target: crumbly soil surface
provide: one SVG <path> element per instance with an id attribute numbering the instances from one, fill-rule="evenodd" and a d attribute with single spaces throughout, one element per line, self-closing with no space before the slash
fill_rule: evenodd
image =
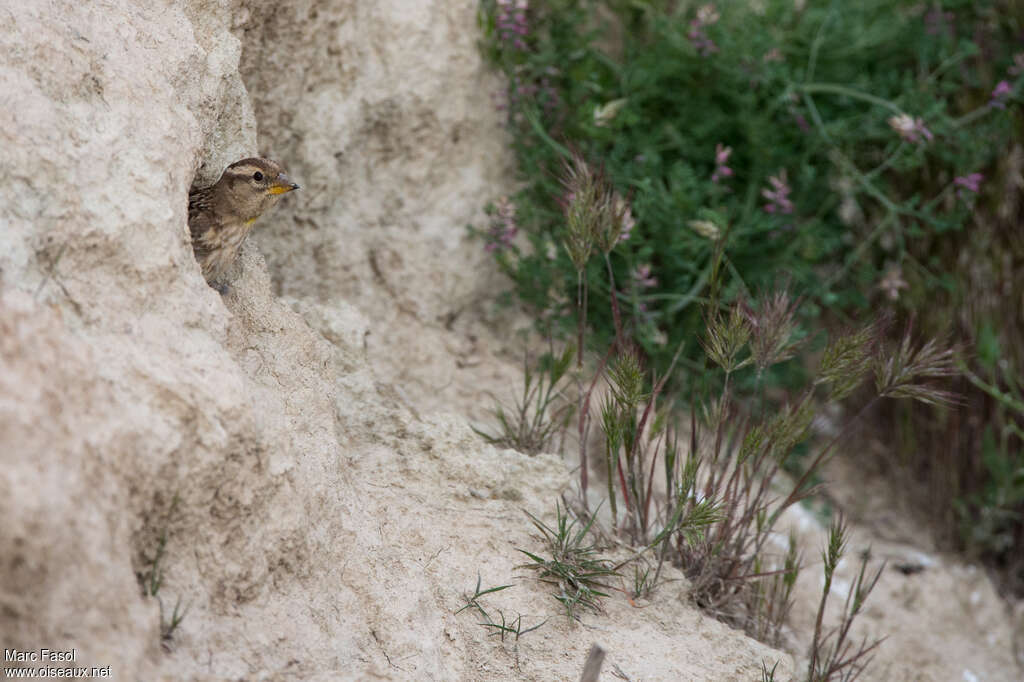
<path id="1" fill-rule="evenodd" d="M 483 206 L 514 186 L 504 129 L 490 97 L 502 87 L 476 52 L 475 2 L 190 0 L 178 3 L 56 1 L 8 4 L 0 37 L 0 92 L 11 93 L 0 141 L 0 519 L 0 643 L 17 651 L 76 650 L 75 666 L 107 666 L 116 680 L 576 680 L 592 643 L 608 651 L 602 680 L 754 680 L 778 660 L 777 680 L 798 679 L 819 593 L 814 560 L 822 541 L 821 525 L 811 512 L 789 515 L 809 558 L 785 651 L 772 649 L 715 620 L 690 603 L 686 581 L 674 568 L 650 601 L 631 600 L 618 582 L 600 611 L 569 622 L 550 588 L 517 566 L 543 546 L 524 510 L 551 522 L 557 500 L 574 496 L 574 463 L 552 454 L 531 457 L 485 444 L 469 426 L 486 423 L 493 397 L 510 399 L 518 389 L 529 319 L 495 304 L 505 284 L 465 225 L 483 225 Z M 888 636 L 865 680 L 1020 680 L 1013 656 L 1012 617 L 983 572 L 901 535 L 893 540 L 863 514 L 850 549 L 872 545 L 874 556 L 927 565 L 913 576 L 888 568 L 861 621 L 863 635 Z M 224 297 L 206 285 L 192 254 L 187 231 L 187 193 L 192 182 L 210 182 L 231 162 L 257 153 L 277 159 L 303 187 L 257 224 Z M 511 585 L 481 600 L 492 619 L 539 628 L 518 638 L 481 625 L 479 612 L 459 611 L 479 578 L 482 586 Z M 163 637 L 177 603 L 186 614 L 169 638 Z M 839 571 L 848 585 L 853 560 Z"/>

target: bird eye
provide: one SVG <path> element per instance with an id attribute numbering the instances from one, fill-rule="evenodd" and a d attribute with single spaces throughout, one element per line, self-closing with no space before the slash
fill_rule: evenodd
<path id="1" fill-rule="evenodd" d="M 256 171 L 252 176 L 254 180 L 258 182 L 263 180 L 264 177 L 262 173 L 258 171 Z"/>

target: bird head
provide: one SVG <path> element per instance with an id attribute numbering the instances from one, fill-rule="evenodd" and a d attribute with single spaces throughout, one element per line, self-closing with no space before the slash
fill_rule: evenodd
<path id="1" fill-rule="evenodd" d="M 237 161 L 226 168 L 217 184 L 227 201 L 229 210 L 245 220 L 253 220 L 271 208 L 286 193 L 299 189 L 299 185 L 292 182 L 278 163 L 268 159 L 252 157 Z"/>

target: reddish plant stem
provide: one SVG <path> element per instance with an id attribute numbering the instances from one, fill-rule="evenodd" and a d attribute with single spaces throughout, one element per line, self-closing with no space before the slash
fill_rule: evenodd
<path id="1" fill-rule="evenodd" d="M 791 492 L 774 513 L 770 523 L 774 523 L 779 514 L 794 503 L 806 497 L 801 491 L 811 476 L 831 452 L 835 446 L 872 406 L 879 400 L 881 396 L 875 396 L 833 437 L 806 469 L 804 473 L 796 483 Z"/>
<path id="2" fill-rule="evenodd" d="M 643 414 L 635 432 L 635 436 L 630 446 L 628 456 L 631 458 L 636 457 L 640 436 L 643 432 L 655 401 L 658 395 L 663 388 L 674 367 L 683 348 L 682 342 L 677 350 L 669 367 L 668 371 L 662 379 L 657 382 L 648 401 Z M 624 496 L 627 500 L 627 512 L 629 509 L 627 486 L 623 475 L 620 460 L 619 467 L 619 474 Z"/>
<path id="3" fill-rule="evenodd" d="M 623 494 L 627 516 L 631 510 L 630 498 L 626 481 L 622 467 L 622 457 L 616 457 L 618 474 Z"/>
<path id="4" fill-rule="evenodd" d="M 664 433 L 659 438 L 658 442 L 655 446 L 651 460 L 649 478 L 646 492 L 644 510 L 642 519 L 644 535 L 646 535 L 646 529 L 648 525 L 652 494 L 654 473 L 656 468 L 657 455 L 664 437 Z"/>

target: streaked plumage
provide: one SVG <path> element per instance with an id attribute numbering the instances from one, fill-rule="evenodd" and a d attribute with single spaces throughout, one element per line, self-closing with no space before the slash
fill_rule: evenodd
<path id="1" fill-rule="evenodd" d="M 194 252 L 206 281 L 219 290 L 225 289 L 221 279 L 237 256 L 242 244 L 251 230 L 256 219 L 275 205 L 282 195 L 299 187 L 287 177 L 280 165 L 271 160 L 259 158 L 247 158 L 231 164 L 214 185 L 189 191 L 189 224 Z"/>

